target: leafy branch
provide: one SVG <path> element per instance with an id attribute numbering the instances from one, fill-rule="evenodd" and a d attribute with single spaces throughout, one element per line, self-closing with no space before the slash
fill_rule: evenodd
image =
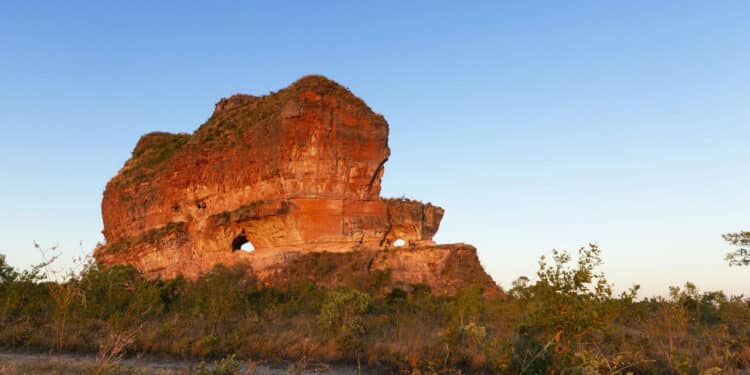
<path id="1" fill-rule="evenodd" d="M 729 233 L 722 236 L 728 243 L 736 248 L 734 252 L 727 253 L 725 258 L 730 266 L 746 266 L 750 265 L 750 231 L 743 231 L 736 233 Z"/>

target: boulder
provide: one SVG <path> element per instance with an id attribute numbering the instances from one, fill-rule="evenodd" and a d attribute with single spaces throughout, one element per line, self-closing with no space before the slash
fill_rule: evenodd
<path id="1" fill-rule="evenodd" d="M 261 279 L 270 283 L 279 282 L 280 275 L 289 275 L 295 259 L 310 253 L 342 254 L 356 252 L 370 260 L 365 272 L 387 269 L 394 285 L 428 284 L 437 292 L 450 292 L 471 281 L 442 280 L 457 257 L 477 264 L 472 269 L 481 269 L 474 248 L 463 244 L 438 246 L 432 241 L 444 213 L 443 208 L 413 200 L 380 198 L 381 180 L 390 152 L 388 145 L 388 122 L 345 88 L 323 76 L 305 76 L 282 90 L 265 96 L 237 95 L 219 100 L 212 116 L 192 134 L 149 133 L 137 142 L 130 158 L 106 186 L 101 204 L 106 243 L 96 247 L 95 258 L 101 264 L 132 264 L 150 277 L 174 278 L 178 275 L 195 278 L 218 263 L 228 265 L 244 264 Z M 483 270 L 477 280 L 491 288 L 497 288 Z"/>

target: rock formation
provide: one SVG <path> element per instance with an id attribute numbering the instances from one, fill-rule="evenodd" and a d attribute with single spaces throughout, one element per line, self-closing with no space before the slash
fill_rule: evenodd
<path id="1" fill-rule="evenodd" d="M 388 272 L 395 285 L 425 283 L 438 292 L 450 292 L 474 282 L 494 288 L 494 284 L 481 268 L 474 248 L 466 244 L 436 245 L 432 239 L 438 228 L 444 212 L 441 207 L 405 199 L 384 199 L 380 197 L 381 178 L 389 155 L 387 122 L 347 89 L 321 76 L 306 76 L 284 89 L 266 96 L 236 95 L 218 102 L 212 116 L 192 134 L 149 133 L 137 142 L 130 159 L 107 185 L 102 202 L 105 243 L 94 250 L 97 261 L 104 264 L 132 264 L 151 277 L 171 278 L 181 274 L 192 278 L 220 263 L 227 265 L 245 263 L 260 279 L 272 283 L 299 259 L 310 253 L 357 253 L 357 258 L 366 264 L 364 272 L 379 270 Z M 242 250 L 248 242 L 255 248 L 250 252 Z M 468 280 L 465 274 L 468 268 L 473 274 Z"/>

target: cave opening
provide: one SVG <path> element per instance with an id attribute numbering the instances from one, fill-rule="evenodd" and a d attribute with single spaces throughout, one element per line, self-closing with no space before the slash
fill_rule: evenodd
<path id="1" fill-rule="evenodd" d="M 405 242 L 405 240 L 398 238 L 393 242 L 393 246 L 398 247 L 404 246 Z"/>
<path id="2" fill-rule="evenodd" d="M 233 239 L 232 244 L 232 251 L 251 251 L 255 250 L 255 248 L 251 241 L 249 241 L 246 235 L 243 233 Z"/>

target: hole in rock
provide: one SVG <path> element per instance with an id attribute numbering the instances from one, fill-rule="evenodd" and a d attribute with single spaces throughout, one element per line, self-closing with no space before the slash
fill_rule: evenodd
<path id="1" fill-rule="evenodd" d="M 240 247 L 241 252 L 242 251 L 251 251 L 255 250 L 255 248 L 253 244 L 249 241 L 245 243 Z"/>
<path id="2" fill-rule="evenodd" d="M 405 242 L 403 239 L 399 238 L 393 242 L 393 244 L 395 247 L 399 247 L 404 246 Z"/>
<path id="3" fill-rule="evenodd" d="M 232 251 L 251 251 L 256 250 L 254 246 L 247 238 L 245 234 L 241 234 L 235 238 L 232 242 Z"/>

